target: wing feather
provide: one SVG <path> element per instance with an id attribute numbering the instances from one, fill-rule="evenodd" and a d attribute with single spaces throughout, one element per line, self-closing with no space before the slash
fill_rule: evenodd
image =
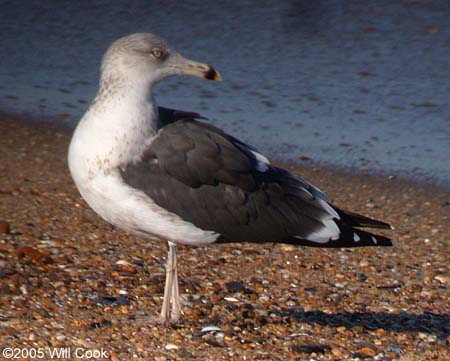
<path id="1" fill-rule="evenodd" d="M 345 229 L 346 234 L 355 234 L 367 238 L 365 233 L 355 233 L 348 231 L 354 226 L 369 224 L 376 227 L 377 221 L 370 223 L 368 217 L 357 218 L 355 214 L 345 212 L 333 207 L 326 196 L 316 187 L 282 169 L 270 165 L 269 161 L 254 148 L 210 125 L 188 118 L 196 113 L 178 112 L 183 116 L 178 119 L 172 119 L 177 114 L 164 109 L 165 124 L 149 144 L 138 161 L 123 167 L 121 174 L 127 184 L 144 192 L 157 204 L 201 228 L 219 233 L 222 241 L 244 241 L 257 242 L 272 241 L 324 246 L 330 240 L 335 246 L 341 230 Z M 348 224 L 342 225 L 342 216 Z M 355 219 L 355 224 L 351 224 L 351 219 Z"/>

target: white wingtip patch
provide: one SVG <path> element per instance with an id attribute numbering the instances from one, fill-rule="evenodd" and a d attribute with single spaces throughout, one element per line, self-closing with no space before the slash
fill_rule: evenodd
<path id="1" fill-rule="evenodd" d="M 375 245 L 376 244 L 378 243 L 378 242 L 376 238 L 377 237 L 371 236 L 371 238 Z"/>
<path id="2" fill-rule="evenodd" d="M 253 150 L 250 151 L 255 155 L 255 156 L 258 161 L 268 164 L 270 164 L 270 162 L 265 156 L 258 152 Z"/>
<path id="3" fill-rule="evenodd" d="M 360 240 L 360 238 L 358 234 L 354 232 L 353 234 L 353 238 L 355 242 L 359 242 Z"/>
<path id="4" fill-rule="evenodd" d="M 331 240 L 335 240 L 339 238 L 340 234 L 340 230 L 337 225 L 332 219 L 326 220 L 321 220 L 324 225 L 320 230 L 314 232 L 308 235 L 307 239 L 313 242 L 320 243 L 326 243 Z"/>
<path id="5" fill-rule="evenodd" d="M 251 150 L 257 161 L 257 170 L 261 172 L 264 172 L 268 170 L 269 169 L 270 161 L 263 155 L 253 150 Z"/>
<path id="6" fill-rule="evenodd" d="M 266 172 L 269 168 L 269 167 L 266 163 L 260 162 L 258 160 L 257 165 L 257 170 L 261 172 Z"/>

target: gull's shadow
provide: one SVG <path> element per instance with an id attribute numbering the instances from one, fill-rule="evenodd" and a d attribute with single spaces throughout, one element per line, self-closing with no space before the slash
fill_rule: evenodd
<path id="1" fill-rule="evenodd" d="M 374 312 L 346 312 L 330 314 L 319 311 L 308 311 L 286 310 L 278 314 L 282 317 L 285 317 L 310 324 L 318 324 L 336 327 L 343 326 L 347 328 L 358 326 L 368 330 L 382 329 L 386 331 L 403 332 L 422 332 L 432 334 L 441 337 L 446 337 L 450 335 L 450 314 L 439 314 L 427 311 L 421 314 L 413 314 L 405 312 L 396 313 Z"/>

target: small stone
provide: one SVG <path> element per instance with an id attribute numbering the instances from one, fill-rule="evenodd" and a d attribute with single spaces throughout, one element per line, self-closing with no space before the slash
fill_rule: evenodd
<path id="1" fill-rule="evenodd" d="M 10 233 L 10 226 L 8 222 L 4 221 L 0 221 L 0 234 L 6 234 Z"/>
<path id="2" fill-rule="evenodd" d="M 216 338 L 214 335 L 208 334 L 202 338 L 206 344 L 216 347 L 225 347 L 226 345 L 223 338 Z"/>
<path id="3" fill-rule="evenodd" d="M 450 276 L 443 275 L 441 274 L 442 275 L 437 275 L 433 278 L 443 284 L 449 284 L 450 282 Z"/>
<path id="4" fill-rule="evenodd" d="M 130 266 L 132 267 L 133 265 L 125 260 L 118 260 L 116 263 L 116 265 L 126 266 Z"/>
<path id="5" fill-rule="evenodd" d="M 315 353 L 316 354 L 320 353 L 324 353 L 329 350 L 330 350 L 330 346 L 326 345 L 316 344 L 301 344 L 297 345 L 294 345 L 292 348 L 293 351 L 299 353 L 304 353 L 311 354 Z"/>
<path id="6" fill-rule="evenodd" d="M 61 287 L 65 285 L 63 281 L 57 281 L 53 283 L 52 284 L 55 289 Z"/>
<path id="7" fill-rule="evenodd" d="M 120 266 L 122 270 L 127 272 L 134 273 L 136 272 L 136 267 L 132 264 L 124 260 L 120 260 L 116 262 L 116 265 Z"/>
<path id="8" fill-rule="evenodd" d="M 373 360 L 377 361 L 380 360 L 384 360 L 386 359 L 386 355 L 384 353 L 380 353 L 376 355 L 373 358 Z"/>
<path id="9" fill-rule="evenodd" d="M 376 352 L 372 349 L 368 347 L 363 347 L 365 348 L 358 349 L 356 352 L 356 354 L 358 354 L 362 355 L 366 357 L 372 357 L 376 355 Z"/>
<path id="10" fill-rule="evenodd" d="M 213 325 L 209 325 L 202 328 L 200 332 L 201 335 L 208 333 L 224 332 L 225 331 L 221 328 Z"/>
<path id="11" fill-rule="evenodd" d="M 364 258 L 359 262 L 359 266 L 361 267 L 365 267 L 369 266 L 369 263 L 367 259 L 365 258 Z"/>
<path id="12" fill-rule="evenodd" d="M 332 354 L 340 359 L 341 359 L 345 356 L 344 355 L 338 348 L 332 348 L 331 351 Z"/>
<path id="13" fill-rule="evenodd" d="M 404 352 L 400 347 L 394 346 L 390 345 L 392 346 L 390 346 L 385 350 L 388 352 L 390 352 L 398 354 L 403 354 Z"/>
<path id="14" fill-rule="evenodd" d="M 178 346 L 172 343 L 169 343 L 165 345 L 165 349 L 169 351 L 176 350 L 180 349 L 179 348 Z"/>
<path id="15" fill-rule="evenodd" d="M 26 256 L 26 257 L 34 262 L 39 263 L 53 263 L 53 260 L 48 256 L 35 247 L 27 246 L 20 246 L 16 251 L 18 259 L 20 260 Z"/>
<path id="16" fill-rule="evenodd" d="M 76 340 L 77 343 L 82 346 L 88 348 L 92 347 L 91 343 L 88 341 L 84 339 L 80 338 Z"/>
<path id="17" fill-rule="evenodd" d="M 239 302 L 239 301 L 237 298 L 233 297 L 224 297 L 224 301 L 225 300 L 229 302 Z"/>
<path id="18" fill-rule="evenodd" d="M 244 292 L 246 289 L 242 282 L 236 281 L 232 281 L 224 284 L 228 292 L 231 293 Z"/>

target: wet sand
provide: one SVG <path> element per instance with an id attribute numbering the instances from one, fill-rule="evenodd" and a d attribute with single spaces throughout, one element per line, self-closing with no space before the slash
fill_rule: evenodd
<path id="1" fill-rule="evenodd" d="M 2 347 L 31 348 L 62 347 L 89 350 L 104 349 L 112 360 L 267 359 L 312 359 L 339 360 L 344 358 L 386 360 L 450 360 L 450 277 L 448 257 L 450 249 L 450 191 L 394 178 L 346 173 L 328 169 L 289 165 L 289 169 L 317 185 L 341 207 L 390 222 L 395 228 L 393 235 L 399 244 L 393 248 L 372 248 L 344 250 L 298 248 L 284 245 L 234 244 L 194 248 L 180 247 L 179 254 L 180 283 L 185 313 L 181 322 L 167 329 L 151 319 L 158 314 L 162 302 L 166 248 L 164 242 L 150 243 L 112 228 L 93 213 L 80 197 L 69 175 L 65 156 L 72 129 L 49 123 L 31 123 L 4 117 L 0 122 L 0 341 Z M 223 332 L 201 332 L 206 325 L 218 326 Z"/>

